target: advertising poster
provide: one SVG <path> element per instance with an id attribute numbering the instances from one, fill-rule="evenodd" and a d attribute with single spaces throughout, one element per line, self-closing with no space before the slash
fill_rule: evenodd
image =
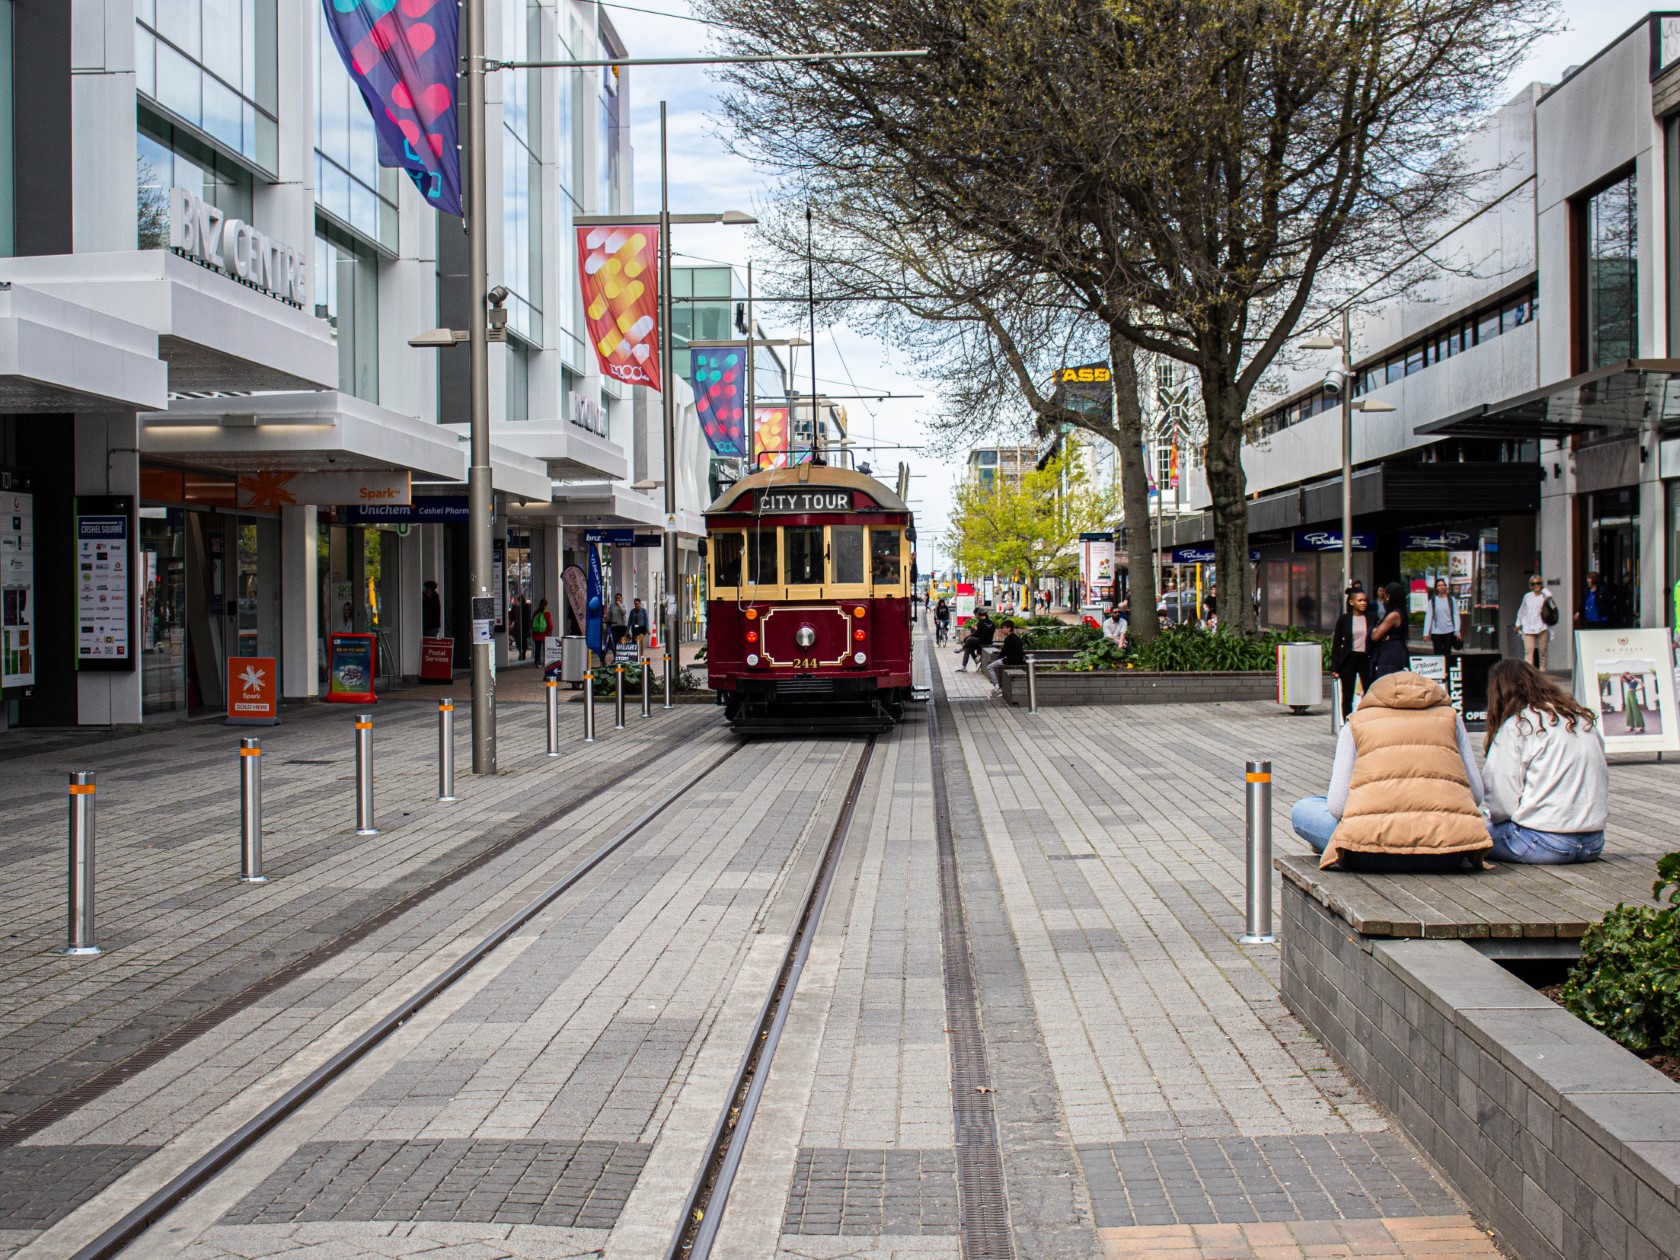
<path id="1" fill-rule="evenodd" d="M 1115 564 L 1115 546 L 1112 536 L 1098 535 L 1083 535 L 1081 539 L 1082 579 L 1087 595 L 1086 602 L 1096 603 L 1108 601 L 1112 596 Z"/>
<path id="2" fill-rule="evenodd" d="M 132 560 L 129 499 L 78 498 L 76 508 L 78 642 L 77 669 L 131 670 L 133 666 L 130 594 Z"/>
<path id="3" fill-rule="evenodd" d="M 28 493 L 6 492 L 0 500 L 0 596 L 3 600 L 3 614 L 0 619 L 0 684 L 7 688 L 31 685 L 35 682 L 33 496 Z"/>
<path id="4" fill-rule="evenodd" d="M 589 649 L 600 655 L 602 649 L 603 612 L 602 591 L 602 572 L 599 554 L 595 546 L 589 544 L 586 548 L 587 566 L 587 597 L 585 626 L 586 642 Z"/>
<path id="5" fill-rule="evenodd" d="M 659 365 L 659 231 L 655 227 L 626 225 L 576 228 L 580 275 L 580 290 L 590 337 L 603 375 L 622 384 L 643 385 L 658 392 L 662 387 Z"/>
<path id="6" fill-rule="evenodd" d="M 587 623 L 588 582 L 583 569 L 576 565 L 570 565 L 563 571 L 561 579 L 565 594 L 567 608 L 571 614 L 572 626 L 568 633 L 582 633 Z"/>
<path id="7" fill-rule="evenodd" d="M 279 719 L 277 659 L 264 657 L 229 657 L 227 664 L 227 725 L 278 725 Z"/>
<path id="8" fill-rule="evenodd" d="M 961 628 L 974 617 L 976 606 L 975 589 L 973 583 L 959 582 L 956 587 L 954 614 L 956 627 Z"/>
<path id="9" fill-rule="evenodd" d="M 352 703 L 375 703 L 374 685 L 376 662 L 376 641 L 374 635 L 335 633 L 329 636 L 328 646 L 329 654 L 328 701 Z"/>
<path id="10" fill-rule="evenodd" d="M 329 626 L 335 632 L 348 633 L 355 631 L 355 585 L 351 582 L 336 582 L 328 582 L 327 600 L 329 613 Z"/>
<path id="11" fill-rule="evenodd" d="M 1577 700 L 1600 713 L 1606 752 L 1680 751 L 1680 722 L 1676 719 L 1674 663 L 1668 630 L 1656 628 L 1575 631 L 1574 689 Z"/>

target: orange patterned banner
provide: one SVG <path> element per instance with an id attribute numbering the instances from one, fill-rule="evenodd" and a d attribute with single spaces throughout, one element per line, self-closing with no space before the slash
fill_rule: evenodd
<path id="1" fill-rule="evenodd" d="M 784 406 L 762 406 L 754 408 L 754 426 L 752 447 L 755 453 L 755 468 L 761 469 L 787 466 L 790 440 L 789 408 Z"/>
<path id="2" fill-rule="evenodd" d="M 659 343 L 658 228 L 623 226 L 577 228 L 581 292 L 590 336 L 603 374 L 619 382 L 661 390 Z"/>

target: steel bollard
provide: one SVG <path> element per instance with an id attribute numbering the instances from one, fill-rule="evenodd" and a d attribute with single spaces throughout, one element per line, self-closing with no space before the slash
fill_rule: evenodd
<path id="1" fill-rule="evenodd" d="M 68 907 L 67 946 L 61 953 L 70 956 L 95 956 L 104 952 L 95 943 L 95 781 L 92 772 L 71 772 L 68 777 Z"/>
<path id="2" fill-rule="evenodd" d="M 1246 763 L 1246 848 L 1247 910 L 1246 931 L 1239 941 L 1245 944 L 1273 943 L 1275 939 L 1272 930 L 1271 874 L 1272 858 L 1272 817 L 1271 762 L 1262 760 L 1251 760 Z"/>
<path id="3" fill-rule="evenodd" d="M 615 664 L 615 730 L 625 729 L 626 723 L 626 706 L 624 672 L 623 664 Z"/>
<path id="4" fill-rule="evenodd" d="M 663 707 L 669 709 L 673 707 L 673 676 L 672 659 L 668 650 L 663 656 Z"/>
<path id="5" fill-rule="evenodd" d="M 558 679 L 545 679 L 546 707 L 546 756 L 553 757 L 560 757 Z"/>
<path id="6" fill-rule="evenodd" d="M 355 834 L 359 836 L 371 836 L 379 834 L 374 823 L 373 753 L 372 740 L 373 723 L 371 713 L 359 714 L 355 724 L 356 736 L 356 808 L 357 822 Z"/>
<path id="7" fill-rule="evenodd" d="M 242 737 L 239 750 L 241 793 L 241 871 L 239 881 L 245 883 L 268 883 L 262 869 L 261 741 L 255 737 Z"/>
<path id="8" fill-rule="evenodd" d="M 438 712 L 438 803 L 451 803 L 457 800 L 454 790 L 454 772 L 453 701 L 449 696 L 439 699 Z"/>
<path id="9" fill-rule="evenodd" d="M 584 719 L 584 743 L 595 742 L 594 689 L 594 675 L 592 670 L 586 670 L 584 677 L 583 711 Z"/>
<path id="10" fill-rule="evenodd" d="M 640 674 L 641 687 L 640 696 L 640 716 L 645 719 L 651 717 L 651 661 L 644 656 L 641 661 Z"/>
<path id="11" fill-rule="evenodd" d="M 1342 685 L 1340 677 L 1333 677 L 1331 688 L 1331 704 L 1330 708 L 1331 724 L 1331 732 L 1333 736 L 1338 736 L 1343 724 L 1342 710 L 1343 706 L 1342 697 Z"/>
<path id="12" fill-rule="evenodd" d="M 1029 713 L 1036 713 L 1038 709 L 1036 677 L 1036 657 L 1029 653 L 1026 658 L 1028 706 Z"/>

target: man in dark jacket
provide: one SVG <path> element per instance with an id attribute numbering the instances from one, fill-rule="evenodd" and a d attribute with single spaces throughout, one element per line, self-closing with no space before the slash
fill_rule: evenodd
<path id="1" fill-rule="evenodd" d="M 1026 658 L 1023 641 L 1016 632 L 1013 620 L 1005 619 L 1001 624 L 1003 636 L 1000 642 L 1000 656 L 983 669 L 992 682 L 991 696 L 1001 695 L 1000 679 L 1002 670 L 1009 667 L 1025 668 Z"/>
<path id="2" fill-rule="evenodd" d="M 995 635 L 996 628 L 987 611 L 982 610 L 969 628 L 969 632 L 962 645 L 962 657 L 959 667 L 959 672 L 965 671 L 970 660 L 980 659 L 982 649 L 992 643 Z"/>
<path id="3" fill-rule="evenodd" d="M 423 584 L 422 607 L 422 627 L 424 637 L 440 637 L 443 625 L 443 616 L 441 599 L 436 581 L 427 581 Z"/>
<path id="4" fill-rule="evenodd" d="M 649 631 L 649 620 L 647 611 L 639 598 L 635 598 L 628 616 L 628 632 L 636 647 L 638 657 L 645 655 L 646 643 Z"/>

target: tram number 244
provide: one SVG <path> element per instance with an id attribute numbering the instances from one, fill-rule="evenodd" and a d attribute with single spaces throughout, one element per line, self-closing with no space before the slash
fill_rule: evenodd
<path id="1" fill-rule="evenodd" d="M 819 661 L 815 658 L 794 658 L 791 663 L 792 667 L 798 669 L 813 669 L 819 667 Z"/>

